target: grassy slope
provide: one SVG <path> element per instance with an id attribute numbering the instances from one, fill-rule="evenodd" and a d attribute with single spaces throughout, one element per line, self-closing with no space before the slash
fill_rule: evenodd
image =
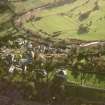
<path id="1" fill-rule="evenodd" d="M 56 37 L 61 38 L 65 38 L 63 39 L 69 38 L 73 38 L 87 40 L 104 40 L 105 38 L 105 28 L 104 30 L 105 24 L 105 17 L 104 19 L 105 13 L 104 14 L 105 8 L 105 1 L 103 0 L 98 0 L 99 10 L 92 11 L 88 18 L 87 18 L 82 21 L 79 20 L 79 12 L 84 13 L 88 11 L 93 9 L 94 8 L 94 4 L 96 0 L 91 0 L 87 3 L 84 3 L 88 0 L 77 0 L 77 1 L 71 4 L 67 4 L 63 6 L 57 7 L 52 9 L 48 9 L 41 12 L 39 16 L 44 17 L 39 21 L 31 21 L 25 24 L 25 27 L 30 28 L 34 31 L 43 30 L 43 31 L 48 33 L 52 35 L 53 35 L 53 32 L 61 31 L 61 34 L 58 36 Z M 78 34 L 77 30 L 78 32 L 79 27 L 81 24 L 88 25 L 91 20 L 92 23 L 90 27 L 89 25 L 89 32 L 87 33 L 82 34 Z M 59 14 L 61 13 L 65 13 L 65 15 L 63 16 Z"/>
<path id="2" fill-rule="evenodd" d="M 6 11 L 0 12 L 0 36 L 4 36 L 8 34 L 8 33 L 11 29 L 11 22 L 10 21 L 13 15 L 9 9 L 4 10 Z"/>
<path id="3" fill-rule="evenodd" d="M 53 1 L 54 0 L 29 0 L 21 1 L 13 2 L 13 0 L 10 0 L 10 2 L 14 7 L 15 12 L 17 13 L 21 13 L 26 12 L 31 9 L 33 9 L 40 6 Z"/>
<path id="4" fill-rule="evenodd" d="M 103 75 L 101 74 L 93 74 L 85 73 L 83 78 L 82 81 L 82 85 L 92 87 L 98 88 L 105 89 L 105 77 L 103 73 Z M 68 71 L 68 81 L 70 82 L 74 82 L 79 85 L 81 85 L 81 73 L 78 72 L 77 75 L 77 77 L 73 76 L 72 72 L 70 71 Z"/>

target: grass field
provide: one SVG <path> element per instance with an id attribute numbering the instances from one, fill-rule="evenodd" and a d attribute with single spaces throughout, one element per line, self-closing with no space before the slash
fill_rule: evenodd
<path id="1" fill-rule="evenodd" d="M 45 33 L 48 33 L 43 35 L 49 35 L 49 37 L 54 37 L 63 39 L 70 38 L 74 39 L 91 40 L 105 40 L 105 28 L 104 30 L 105 24 L 105 1 L 103 0 L 95 0 L 90 1 L 90 0 L 87 3 L 87 0 L 78 0 L 70 4 L 65 4 L 65 5 L 52 8 L 44 10 L 40 12 L 39 17 L 41 17 L 41 19 L 40 20 L 36 20 L 34 19 L 24 24 L 24 27 L 31 29 L 36 32 L 36 31 L 38 32 L 40 30 Z M 82 17 L 83 15 L 83 19 L 81 19 Z M 95 7 L 98 6 L 97 8 Z M 57 33 L 56 35 L 54 34 Z M 87 16 L 84 16 L 85 15 Z"/>
<path id="2" fill-rule="evenodd" d="M 9 8 L 5 8 L 5 10 L 1 8 L 0 13 L 0 37 L 4 37 L 10 35 L 10 36 L 15 35 L 20 35 L 21 33 L 22 32 L 17 32 L 17 31 L 13 24 L 13 18 L 14 14 Z"/>
<path id="3" fill-rule="evenodd" d="M 105 77 L 103 73 L 103 75 L 101 74 L 95 74 L 87 73 L 81 74 L 80 72 L 73 74 L 70 70 L 68 73 L 68 80 L 69 82 L 73 82 L 79 85 L 87 86 L 97 88 L 105 89 Z M 82 76 L 82 80 L 81 82 L 81 78 Z"/>
<path id="4" fill-rule="evenodd" d="M 59 3 L 60 0 L 56 0 L 56 2 L 53 0 L 33 0 L 17 1 L 9 0 L 11 7 L 15 12 L 16 13 L 22 13 L 40 6 L 48 4 L 53 5 L 51 8 L 46 8 L 48 9 L 41 10 L 37 17 L 42 17 L 38 20 L 34 19 L 29 21 L 24 24 L 24 27 L 28 28 L 35 32 L 39 32 L 41 29 L 41 34 L 48 37 L 55 38 L 65 39 L 68 38 L 86 40 L 105 40 L 105 28 L 104 30 L 105 24 L 105 1 L 103 0 L 77 0 L 71 3 L 64 3 L 64 5 L 61 5 Z M 0 23 L 2 27 L 2 23 L 4 23 L 10 19 L 11 19 L 12 14 L 10 10 L 6 10 L 5 12 L 1 13 L 0 14 Z M 4 36 L 3 35 L 8 32 L 6 28 L 4 29 L 7 31 L 2 31 L 2 28 L 0 28 L 0 36 Z M 54 4 L 59 4 L 58 6 L 57 6 Z M 3 26 L 5 27 L 5 25 Z M 9 27 L 11 27 L 10 25 Z"/>

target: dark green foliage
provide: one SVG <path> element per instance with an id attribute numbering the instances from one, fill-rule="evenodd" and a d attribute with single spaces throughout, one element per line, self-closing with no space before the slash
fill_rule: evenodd
<path id="1" fill-rule="evenodd" d="M 80 14 L 79 19 L 81 21 L 82 21 L 88 18 L 91 13 L 91 11 L 88 11 L 85 13 Z"/>
<path id="2" fill-rule="evenodd" d="M 89 27 L 88 26 L 84 26 L 82 23 L 79 27 L 78 32 L 78 34 L 84 34 L 89 32 Z"/>

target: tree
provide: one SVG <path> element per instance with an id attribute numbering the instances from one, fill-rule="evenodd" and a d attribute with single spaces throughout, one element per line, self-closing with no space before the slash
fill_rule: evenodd
<path id="1" fill-rule="evenodd" d="M 84 34 L 89 32 L 89 27 L 82 24 L 79 26 L 78 33 L 79 34 Z"/>

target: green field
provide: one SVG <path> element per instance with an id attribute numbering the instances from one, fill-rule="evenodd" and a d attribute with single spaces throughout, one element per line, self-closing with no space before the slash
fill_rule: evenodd
<path id="1" fill-rule="evenodd" d="M 39 16 L 37 16 L 42 18 L 40 20 L 36 20 L 34 19 L 24 24 L 24 27 L 28 28 L 35 32 L 39 32 L 41 30 L 43 35 L 46 36 L 46 35 L 50 37 L 54 37 L 62 39 L 70 38 L 74 39 L 91 40 L 105 40 L 105 28 L 104 30 L 105 24 L 105 1 L 103 0 L 97 0 L 97 2 L 96 4 L 96 0 L 88 1 L 87 3 L 87 0 L 76 0 L 75 2 L 68 4 L 62 5 L 55 7 L 47 9 L 40 11 Z M 47 33 L 48 34 L 43 34 L 43 33 Z M 85 15 L 87 16 L 84 16 Z"/>
<path id="2" fill-rule="evenodd" d="M 46 6 L 44 5 L 48 4 L 49 8 L 43 9 L 41 9 L 38 15 L 33 19 L 23 24 L 24 27 L 30 29 L 34 32 L 38 32 L 44 36 L 47 37 L 62 39 L 68 39 L 68 38 L 72 39 L 91 40 L 105 40 L 105 28 L 104 30 L 105 24 L 105 1 L 103 0 L 74 0 L 74 2 L 66 3 L 65 1 L 64 4 L 58 4 L 62 1 L 60 0 L 56 0 L 56 3 L 55 0 L 26 0 L 20 1 L 22 0 L 17 1 L 9 0 L 10 6 L 13 11 L 17 14 L 23 13 L 35 8 L 37 8 L 41 6 Z M 11 19 L 11 11 L 9 10 L 7 10 L 3 12 L 5 13 L 0 13 L 0 24 L 4 23 L 10 19 Z M 5 29 L 5 31 L 1 31 L 0 32 L 0 36 L 3 36 L 8 32 L 6 28 Z M 40 17 L 40 19 L 38 20 L 36 19 Z M 71 1 L 69 0 L 64 0 L 67 1 Z M 8 29 L 11 30 L 12 28 Z M 0 29 L 1 30 L 2 30 L 2 28 Z M 3 26 L 5 27 L 5 25 Z M 9 27 L 11 27 L 10 25 Z"/>
<path id="3" fill-rule="evenodd" d="M 67 78 L 68 76 L 68 81 L 71 82 L 75 83 L 79 85 L 86 86 L 90 87 L 97 88 L 105 89 L 105 78 L 104 74 L 98 74 L 84 73 L 84 74 L 80 72 L 74 73 L 70 71 L 68 71 L 68 75 Z"/>
<path id="4" fill-rule="evenodd" d="M 8 33 L 12 30 L 12 26 L 11 21 L 10 21 L 13 15 L 11 11 L 8 9 L 6 9 L 2 12 L 0 12 L 0 36 L 4 36 L 8 34 L 10 34 Z"/>
<path id="5" fill-rule="evenodd" d="M 23 0 L 22 2 L 22 0 L 14 2 L 13 0 L 9 0 L 11 4 L 12 5 L 13 5 L 12 9 L 16 12 L 15 13 L 19 14 L 25 12 L 26 12 L 31 9 L 33 9 L 48 3 L 50 3 L 54 0 Z"/>

